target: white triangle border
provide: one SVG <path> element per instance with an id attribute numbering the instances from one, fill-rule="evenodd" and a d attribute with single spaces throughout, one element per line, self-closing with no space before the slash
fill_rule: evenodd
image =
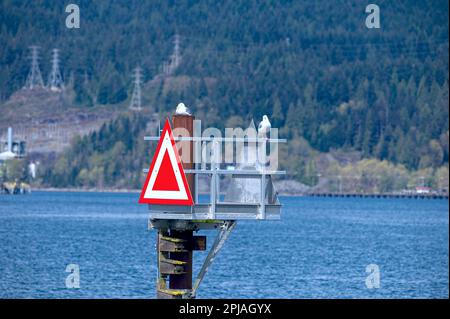
<path id="1" fill-rule="evenodd" d="M 166 131 L 153 168 L 153 172 L 148 172 L 151 174 L 144 194 L 144 199 L 172 200 L 188 200 L 188 196 L 179 167 L 175 153 L 174 147 L 172 145 L 168 130 Z M 178 191 L 171 191 L 153 190 L 153 188 L 160 168 L 166 151 L 167 150 L 179 189 Z"/>

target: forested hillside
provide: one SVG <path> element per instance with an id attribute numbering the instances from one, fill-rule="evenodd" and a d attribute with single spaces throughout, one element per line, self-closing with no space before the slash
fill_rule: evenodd
<path id="1" fill-rule="evenodd" d="M 144 135 L 156 135 L 157 125 L 149 114 L 139 113 L 131 113 L 120 117 L 104 125 L 96 132 L 74 139 L 70 148 L 55 161 L 47 161 L 40 169 L 38 184 L 57 187 L 103 188 L 139 189 L 146 178 L 141 169 L 149 166 L 156 144 L 144 140 Z M 293 194 L 306 191 L 321 192 L 357 192 L 372 193 L 400 191 L 414 188 L 419 185 L 425 185 L 437 190 L 448 190 L 449 180 L 449 172 L 448 165 L 437 168 L 429 167 L 416 170 L 408 170 L 403 164 L 394 164 L 385 160 L 363 159 L 358 152 L 350 152 L 343 150 L 321 153 L 311 148 L 307 141 L 302 138 L 290 139 L 288 145 L 280 145 L 280 166 L 287 171 L 286 180 L 295 179 L 303 184 L 302 190 L 281 185 L 281 191 Z M 19 173 L 20 169 L 12 167 L 9 171 Z"/>
<path id="2" fill-rule="evenodd" d="M 65 153 L 51 166 L 45 166 L 43 180 L 47 185 L 58 186 L 97 187 L 101 188 L 108 187 L 133 188 L 140 188 L 142 181 L 142 169 L 148 165 L 150 149 L 150 144 L 143 139 L 149 118 L 135 114 L 130 116 L 123 116 L 101 127 L 99 131 L 83 137 L 79 137 L 74 140 L 70 149 Z"/>
<path id="3" fill-rule="evenodd" d="M 221 1 L 94 1 L 88 0 L 78 1 L 81 13 L 81 29 L 65 28 L 65 3 L 60 1 L 19 1 L 3 0 L 0 5 L 0 99 L 5 100 L 24 84 L 28 71 L 27 46 L 39 43 L 43 57 L 41 65 L 44 75 L 48 74 L 51 47 L 61 48 L 63 74 L 69 89 L 75 92 L 74 103 L 81 107 L 127 103 L 131 94 L 131 70 L 138 64 L 142 66 L 147 81 L 161 71 L 160 66 L 172 51 L 174 35 L 180 34 L 182 62 L 171 79 L 178 85 L 167 85 L 168 81 L 144 89 L 144 101 L 148 107 L 161 112 L 171 110 L 181 100 L 191 107 L 198 117 L 221 128 L 228 125 L 246 125 L 251 118 L 259 119 L 264 114 L 268 114 L 274 126 L 282 128 L 282 134 L 295 142 L 302 138 L 313 148 L 321 152 L 339 149 L 360 151 L 364 158 L 375 158 L 405 165 L 409 169 L 437 168 L 448 163 L 448 2 L 444 0 L 403 1 L 377 1 L 381 14 L 381 29 L 368 29 L 365 25 L 365 1 L 267 1 L 245 0 Z"/>

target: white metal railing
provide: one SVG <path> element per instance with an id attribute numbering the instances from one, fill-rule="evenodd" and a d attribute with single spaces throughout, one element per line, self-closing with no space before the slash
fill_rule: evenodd
<path id="1" fill-rule="evenodd" d="M 231 169 L 221 169 L 219 160 L 215 158 L 211 158 L 209 169 L 204 166 L 205 162 L 197 163 L 194 164 L 194 169 L 185 169 L 185 174 L 194 174 L 195 178 L 194 203 L 199 204 L 198 191 L 199 175 L 211 175 L 210 188 L 210 207 L 208 215 L 209 219 L 216 219 L 216 207 L 218 204 L 222 205 L 227 204 L 220 201 L 220 175 L 239 175 L 239 178 L 255 178 L 260 179 L 261 185 L 259 202 L 255 204 L 259 206 L 258 219 L 266 219 L 266 175 L 284 175 L 287 171 L 280 170 L 266 169 L 264 166 L 253 169 L 241 169 L 237 168 Z M 221 154 L 220 149 L 222 142 L 245 142 L 252 143 L 256 142 L 267 143 L 286 143 L 287 139 L 279 139 L 244 137 L 245 138 L 233 137 L 174 137 L 174 141 L 190 141 L 194 142 L 194 155 L 197 148 L 202 146 L 203 142 L 212 142 L 213 146 L 214 154 Z M 160 136 L 144 136 L 145 141 L 159 141 Z M 143 172 L 148 173 L 149 169 L 144 169 Z"/>

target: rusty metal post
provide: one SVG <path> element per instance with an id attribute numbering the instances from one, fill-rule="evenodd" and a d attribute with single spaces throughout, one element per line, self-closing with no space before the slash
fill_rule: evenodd
<path id="1" fill-rule="evenodd" d="M 158 288 L 157 297 L 167 299 L 177 299 L 182 297 L 186 291 L 192 290 L 193 258 L 193 250 L 206 250 L 206 237 L 202 236 L 193 236 L 193 230 L 173 229 L 158 230 L 157 245 L 157 253 L 159 257 L 158 265 L 160 273 L 164 276 L 163 282 L 157 282 Z M 177 146 L 184 170 L 194 168 L 194 162 L 193 141 L 179 141 Z M 193 137 L 193 125 L 194 117 L 190 115 L 185 115 L 175 114 L 172 118 L 173 129 L 175 139 L 177 136 L 176 129 L 184 129 L 183 136 L 187 137 L 185 133 L 187 132 L 189 137 Z M 186 177 L 193 199 L 195 197 L 195 176 L 189 173 Z M 168 279 L 168 287 L 166 284 L 166 279 Z M 183 151 L 188 153 L 183 155 Z"/>
<path id="2" fill-rule="evenodd" d="M 194 156 L 193 141 L 180 141 L 178 145 L 179 145 L 178 149 L 180 150 L 180 156 L 184 170 L 189 169 L 194 169 Z M 193 125 L 195 117 L 191 115 L 174 114 L 172 118 L 173 128 L 174 130 L 180 128 L 184 129 L 189 133 L 189 137 L 193 137 L 193 129 L 194 131 Z M 195 198 L 195 181 L 194 174 L 187 174 L 186 177 L 191 193 L 193 198 Z M 189 150 L 189 157 L 188 162 L 183 162 L 184 157 L 188 157 L 182 154 L 183 150 Z"/>
<path id="3" fill-rule="evenodd" d="M 176 252 L 170 253 L 170 258 L 178 261 L 186 262 L 184 269 L 185 273 L 181 274 L 169 275 L 169 289 L 192 289 L 192 275 L 193 253 L 191 249 L 186 252 Z M 178 148 L 180 152 L 180 156 L 184 170 L 194 168 L 193 154 L 193 141 L 181 141 Z M 174 114 L 172 118 L 173 128 L 175 131 L 178 127 L 184 129 L 189 133 L 189 137 L 193 137 L 193 124 L 194 116 L 190 115 L 186 115 Z M 170 230 L 170 237 L 186 240 L 186 242 L 193 242 L 193 232 L 188 230 L 180 231 Z M 193 198 L 195 198 L 195 184 L 194 186 L 195 180 L 193 174 L 188 174 L 186 177 Z M 189 156 L 183 156 L 183 151 L 189 151 Z"/>

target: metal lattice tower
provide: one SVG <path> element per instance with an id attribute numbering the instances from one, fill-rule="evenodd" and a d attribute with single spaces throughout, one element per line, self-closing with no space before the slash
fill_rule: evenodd
<path id="1" fill-rule="evenodd" d="M 26 81 L 25 88 L 32 89 L 36 88 L 34 87 L 39 87 L 43 88 L 44 84 L 42 76 L 39 67 L 39 56 L 38 51 L 39 47 L 37 46 L 30 46 L 31 54 L 31 68 Z"/>
<path id="2" fill-rule="evenodd" d="M 181 61 L 180 39 L 180 37 L 177 33 L 174 38 L 174 47 L 173 52 L 170 57 L 168 61 L 163 62 L 163 67 L 162 65 L 163 70 L 163 74 L 167 76 L 173 73 L 178 66 L 180 65 Z"/>
<path id="3" fill-rule="evenodd" d="M 178 34 L 175 35 L 174 43 L 174 47 L 173 62 L 174 65 L 173 66 L 174 69 L 178 67 L 180 63 L 181 59 L 180 50 L 180 38 Z"/>
<path id="4" fill-rule="evenodd" d="M 142 71 L 140 67 L 136 67 L 134 70 L 133 76 L 134 80 L 134 87 L 131 99 L 130 105 L 130 109 L 136 110 L 139 111 L 142 109 L 141 98 L 141 93 L 142 75 Z"/>
<path id="5" fill-rule="evenodd" d="M 64 85 L 60 71 L 59 66 L 59 50 L 57 49 L 53 49 L 52 52 L 52 70 L 49 76 L 48 85 L 49 89 L 53 91 L 60 91 L 64 89 Z"/>

